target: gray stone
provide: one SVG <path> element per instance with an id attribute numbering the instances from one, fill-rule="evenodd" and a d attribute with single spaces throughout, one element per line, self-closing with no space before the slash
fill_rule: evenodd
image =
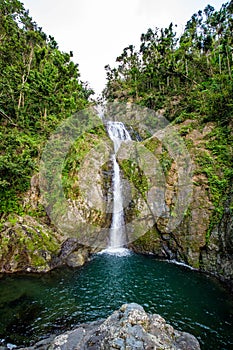
<path id="1" fill-rule="evenodd" d="M 33 347 L 27 348 L 23 348 L 30 350 L 94 350 L 148 350 L 158 349 L 163 350 L 200 350 L 200 346 L 198 341 L 193 335 L 175 330 L 172 326 L 167 324 L 165 320 L 160 315 L 155 315 L 147 314 L 140 305 L 134 303 L 130 304 L 125 304 L 117 311 L 116 311 L 104 321 L 88 323 L 73 330 L 49 339 L 48 341 L 44 340 Z M 23 350 L 22 348 L 18 350 Z"/>

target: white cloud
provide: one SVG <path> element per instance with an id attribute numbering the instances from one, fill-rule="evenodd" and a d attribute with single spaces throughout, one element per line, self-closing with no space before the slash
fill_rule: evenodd
<path id="1" fill-rule="evenodd" d="M 194 12 L 204 8 L 210 2 L 207 0 L 163 0 L 161 1 L 153 0 L 77 0 L 23 0 L 24 5 L 29 10 L 31 15 L 38 25 L 43 27 L 43 30 L 48 34 L 54 36 L 61 50 L 74 52 L 74 60 L 79 63 L 81 75 L 81 79 L 89 82 L 92 88 L 99 93 L 103 89 L 105 82 L 105 75 L 104 66 L 107 64 L 113 65 L 117 56 L 121 54 L 123 48 L 131 44 L 138 44 L 140 39 L 141 34 L 146 32 L 149 27 L 163 27 L 168 26 L 170 22 L 184 26 Z M 218 9 L 223 2 L 219 0 L 214 0 L 210 3 Z"/>

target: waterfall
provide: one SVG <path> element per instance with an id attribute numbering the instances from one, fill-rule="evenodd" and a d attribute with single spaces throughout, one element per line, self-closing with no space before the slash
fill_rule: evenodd
<path id="1" fill-rule="evenodd" d="M 116 156 L 122 142 L 123 141 L 131 140 L 130 135 L 122 122 L 107 122 L 107 131 L 110 138 L 113 142 L 114 148 L 114 154 L 112 155 L 113 171 L 112 185 L 113 193 L 113 202 L 112 221 L 110 229 L 110 238 L 109 249 L 117 249 L 122 247 L 126 244 L 125 225 L 124 218 L 123 201 L 122 188 L 122 184 L 119 165 L 117 161 Z"/>

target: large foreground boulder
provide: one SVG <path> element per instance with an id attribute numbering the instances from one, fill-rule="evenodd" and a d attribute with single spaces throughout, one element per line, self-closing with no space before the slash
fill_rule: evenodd
<path id="1" fill-rule="evenodd" d="M 117 349 L 124 350 L 141 350 L 145 349 L 150 350 L 155 349 L 178 350 L 200 350 L 200 346 L 198 341 L 193 335 L 176 330 L 163 319 L 160 315 L 154 314 L 148 314 L 144 311 L 143 307 L 134 303 L 129 304 L 125 304 L 104 321 L 94 322 L 88 324 L 82 325 L 75 329 L 55 337 L 44 340 L 31 347 L 23 349 L 34 350 L 83 350 L 87 349 L 94 350 L 102 349 L 107 350 L 113 350 Z"/>

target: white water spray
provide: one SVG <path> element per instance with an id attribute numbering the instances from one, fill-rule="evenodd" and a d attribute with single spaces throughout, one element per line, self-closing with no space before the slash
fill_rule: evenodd
<path id="1" fill-rule="evenodd" d="M 123 205 L 122 186 L 121 181 L 120 170 L 119 165 L 117 161 L 116 156 L 122 142 L 123 141 L 131 140 L 130 135 L 122 122 L 108 122 L 107 126 L 107 130 L 110 138 L 113 142 L 114 148 L 114 154 L 112 155 L 113 169 L 113 206 L 112 221 L 110 229 L 110 239 L 109 250 L 116 250 L 119 248 L 123 247 L 126 243 L 125 227 Z"/>

